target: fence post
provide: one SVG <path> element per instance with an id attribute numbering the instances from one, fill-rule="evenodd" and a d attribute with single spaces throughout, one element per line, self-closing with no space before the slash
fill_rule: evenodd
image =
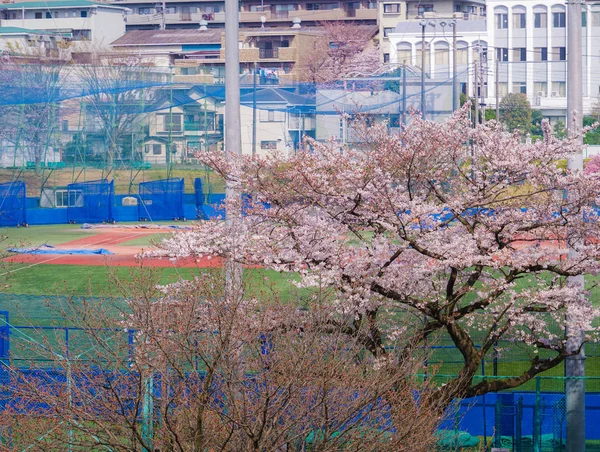
<path id="1" fill-rule="evenodd" d="M 522 396 L 517 400 L 516 411 L 516 451 L 521 452 L 522 448 L 522 428 L 523 406 L 523 398 Z"/>
<path id="2" fill-rule="evenodd" d="M 127 330 L 128 338 L 128 364 L 131 366 L 133 362 L 134 358 L 134 331 L 130 329 Z"/>
<path id="3" fill-rule="evenodd" d="M 497 398 L 495 406 L 495 422 L 494 443 L 494 447 L 499 448 L 501 447 L 501 438 L 502 434 L 501 429 L 502 405 L 502 401 L 500 397 L 499 398 L 497 393 Z"/>
<path id="4" fill-rule="evenodd" d="M 533 452 L 541 452 L 540 436 L 541 432 L 541 383 L 539 375 L 535 382 L 535 400 L 534 413 L 533 444 Z"/>

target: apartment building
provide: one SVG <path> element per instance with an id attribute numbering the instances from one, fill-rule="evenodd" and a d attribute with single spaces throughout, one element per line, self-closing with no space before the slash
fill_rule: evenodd
<path id="1" fill-rule="evenodd" d="M 95 46 L 107 46 L 125 33 L 125 15 L 128 9 L 123 7 L 97 3 L 85 0 L 56 0 L 51 2 L 37 1 L 0 4 L 0 27 L 14 27 L 35 30 L 48 31 L 70 35 L 74 46 L 83 49 L 91 44 Z"/>
<path id="2" fill-rule="evenodd" d="M 0 52 L 9 55 L 17 57 L 38 57 L 53 58 L 65 61 L 68 57 L 66 50 L 69 46 L 71 41 L 70 35 L 43 31 L 26 29 L 18 27 L 0 27 Z"/>
<path id="3" fill-rule="evenodd" d="M 487 29 L 488 39 L 493 50 L 489 55 L 490 65 L 487 75 L 487 104 L 493 105 L 507 93 L 525 93 L 533 107 L 541 110 L 546 117 L 563 119 L 566 113 L 566 62 L 568 51 L 566 38 L 568 25 L 566 7 L 564 3 L 550 0 L 531 2 L 512 0 L 492 1 L 487 2 L 488 8 Z M 600 80 L 596 74 L 600 69 L 597 45 L 593 45 L 600 36 L 600 5 L 584 5 L 582 13 L 583 73 L 582 82 L 584 101 L 584 114 L 590 113 L 597 103 L 600 95 Z M 498 80 L 498 93 L 496 89 L 496 76 Z"/>
<path id="4" fill-rule="evenodd" d="M 322 21 L 351 21 L 357 23 L 373 25 L 377 23 L 377 0 L 360 0 L 356 1 L 338 0 L 246 0 L 240 3 L 240 28 L 272 27 L 291 26 L 296 18 L 306 25 L 315 25 Z M 224 1 L 174 0 L 167 0 L 164 12 L 160 3 L 143 0 L 112 0 L 110 4 L 128 7 L 132 11 L 127 16 L 127 30 L 167 28 L 197 28 L 200 21 L 206 21 L 209 28 L 223 28 L 225 19 L 224 10 Z"/>

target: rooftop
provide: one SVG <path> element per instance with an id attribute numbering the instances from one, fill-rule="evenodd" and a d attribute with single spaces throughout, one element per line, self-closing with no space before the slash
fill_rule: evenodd
<path id="1" fill-rule="evenodd" d="M 186 44 L 208 44 L 221 43 L 221 39 L 222 29 L 210 29 L 206 30 L 190 29 L 170 29 L 165 30 L 137 30 L 129 31 L 110 45 L 117 47 L 122 46 L 152 46 Z"/>
<path id="2" fill-rule="evenodd" d="M 280 88 L 266 88 L 256 92 L 256 103 L 282 103 L 301 106 L 306 105 L 314 105 L 315 101 L 311 98 L 295 94 Z M 242 95 L 239 101 L 245 105 L 252 104 L 254 99 L 253 93 Z"/>

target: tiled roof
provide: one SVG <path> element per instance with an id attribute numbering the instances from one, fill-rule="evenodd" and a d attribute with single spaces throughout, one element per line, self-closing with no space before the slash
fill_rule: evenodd
<path id="1" fill-rule="evenodd" d="M 130 31 L 112 43 L 111 46 L 153 46 L 171 44 L 194 44 L 221 43 L 221 35 L 224 30 L 218 29 L 199 30 L 189 29 L 173 29 L 169 30 L 136 30 Z"/>

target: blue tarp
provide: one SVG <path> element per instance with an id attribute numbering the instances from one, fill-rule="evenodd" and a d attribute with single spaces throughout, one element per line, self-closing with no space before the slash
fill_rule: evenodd
<path id="1" fill-rule="evenodd" d="M 22 254 L 43 254 L 66 255 L 112 255 L 113 253 L 103 248 L 93 249 L 58 249 L 48 245 L 38 247 L 34 248 L 9 248 L 7 251 Z"/>

